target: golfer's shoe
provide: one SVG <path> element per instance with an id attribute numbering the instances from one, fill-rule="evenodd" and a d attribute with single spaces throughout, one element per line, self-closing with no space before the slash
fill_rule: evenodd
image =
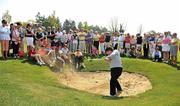
<path id="1" fill-rule="evenodd" d="M 123 92 L 121 91 L 117 91 L 116 94 L 117 97 Z"/>
<path id="2" fill-rule="evenodd" d="M 46 63 L 42 62 L 41 62 L 44 66 Z"/>

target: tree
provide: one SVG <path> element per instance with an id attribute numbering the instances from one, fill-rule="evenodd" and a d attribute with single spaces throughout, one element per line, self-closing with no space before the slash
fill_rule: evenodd
<path id="1" fill-rule="evenodd" d="M 94 31 L 98 31 L 99 33 L 106 32 L 108 31 L 106 27 L 99 27 L 98 25 L 94 26 L 92 25 L 88 27 L 90 28 L 88 29 L 92 29 Z"/>
<path id="2" fill-rule="evenodd" d="M 40 13 L 39 11 L 35 17 L 36 17 L 36 22 L 39 23 L 43 24 L 44 23 L 46 19 L 44 15 L 42 16 Z"/>
<path id="3" fill-rule="evenodd" d="M 69 20 L 66 19 L 63 24 L 63 30 L 67 30 L 65 31 L 68 32 L 70 31 L 70 24 Z"/>
<path id="4" fill-rule="evenodd" d="M 71 28 L 72 30 L 76 30 L 77 28 L 76 29 L 76 25 L 75 21 L 73 21 L 69 24 L 71 24 Z"/>
<path id="5" fill-rule="evenodd" d="M 112 17 L 110 21 L 110 22 L 109 26 L 111 31 L 113 32 L 117 32 L 119 28 L 118 27 L 118 17 Z"/>
<path id="6" fill-rule="evenodd" d="M 79 22 L 78 27 L 79 31 L 80 30 L 84 27 L 83 26 L 82 22 Z"/>
<path id="7" fill-rule="evenodd" d="M 8 10 L 6 10 L 5 13 L 3 13 L 2 19 L 6 20 L 9 24 L 11 21 L 12 16 L 10 15 Z"/>
<path id="8" fill-rule="evenodd" d="M 83 29 L 85 30 L 89 30 L 89 27 L 87 22 L 86 20 L 83 24 Z"/>
<path id="9" fill-rule="evenodd" d="M 36 22 L 39 23 L 40 23 L 47 28 L 47 27 L 51 26 L 49 27 L 56 27 L 56 28 L 61 26 L 61 24 L 59 18 L 60 17 L 56 17 L 56 13 L 54 10 L 53 13 L 46 18 L 44 15 L 42 16 L 39 11 L 36 16 Z"/>
<path id="10" fill-rule="evenodd" d="M 63 24 L 63 30 L 67 30 L 65 31 L 68 32 L 71 30 L 76 30 L 76 24 L 74 20 L 70 20 L 66 19 Z"/>
<path id="11" fill-rule="evenodd" d="M 101 30 L 101 32 L 107 32 L 108 31 L 106 27 L 102 27 Z"/>

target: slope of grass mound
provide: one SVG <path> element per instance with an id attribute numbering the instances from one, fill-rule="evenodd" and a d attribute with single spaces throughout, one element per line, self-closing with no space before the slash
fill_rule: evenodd
<path id="1" fill-rule="evenodd" d="M 50 71 L 48 67 L 39 67 L 39 66 L 23 62 L 23 60 L 14 60 L 0 61 L 0 106 L 67 106 L 71 105 L 76 106 L 120 106 L 118 105 L 128 106 L 180 106 L 180 100 L 180 71 L 168 65 L 160 63 L 154 63 L 148 60 L 131 59 L 123 58 L 124 71 L 125 70 L 132 72 L 139 73 L 143 75 L 148 77 L 152 83 L 153 89 L 146 92 L 138 95 L 134 97 L 116 98 L 111 98 L 72 89 L 64 86 L 59 83 L 57 76 L 54 72 Z M 81 71 L 87 71 L 91 69 L 93 71 L 108 70 L 108 65 L 101 60 L 97 60 L 89 61 L 89 60 L 85 62 L 87 67 L 87 68 Z"/>

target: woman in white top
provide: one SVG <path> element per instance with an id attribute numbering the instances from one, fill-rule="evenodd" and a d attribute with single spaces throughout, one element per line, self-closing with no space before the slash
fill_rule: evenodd
<path id="1" fill-rule="evenodd" d="M 31 47 L 34 47 L 34 32 L 33 32 L 31 24 L 27 24 L 26 29 L 26 33 L 25 33 L 27 45 L 27 52 L 29 52 Z"/>
<path id="2" fill-rule="evenodd" d="M 3 59 L 5 59 L 9 56 L 7 55 L 8 53 L 9 47 L 10 33 L 10 28 L 9 28 L 6 20 L 2 20 L 2 26 L 0 26 L 0 39 L 1 45 L 2 55 Z"/>
<path id="3" fill-rule="evenodd" d="M 114 33 L 114 36 L 112 38 L 112 44 L 114 49 L 118 49 L 118 38 L 117 33 Z"/>

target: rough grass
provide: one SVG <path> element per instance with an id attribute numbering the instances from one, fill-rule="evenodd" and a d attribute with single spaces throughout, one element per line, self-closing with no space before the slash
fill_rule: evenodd
<path id="1" fill-rule="evenodd" d="M 57 79 L 56 74 L 50 71 L 48 67 L 40 67 L 31 63 L 29 63 L 23 60 L 10 60 L 4 61 L 0 60 L 0 106 L 180 106 L 180 71 L 168 65 L 160 63 L 154 63 L 148 60 L 132 59 L 127 58 L 123 58 L 123 62 L 124 70 L 131 72 L 140 73 L 148 77 L 152 83 L 153 89 L 145 93 L 139 95 L 135 97 L 119 98 L 114 98 L 106 97 L 99 95 L 92 94 L 65 87 L 59 83 Z M 87 68 L 81 71 L 95 71 L 104 70 L 108 71 L 108 64 L 101 60 L 88 60 L 84 62 L 86 63 Z"/>

